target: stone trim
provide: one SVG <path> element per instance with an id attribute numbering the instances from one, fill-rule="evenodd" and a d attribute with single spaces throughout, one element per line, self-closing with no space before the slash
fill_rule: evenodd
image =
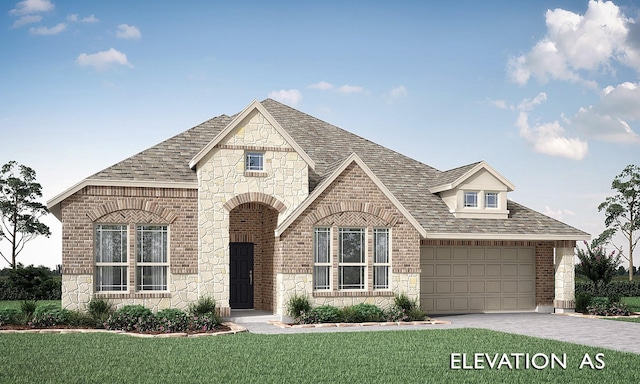
<path id="1" fill-rule="evenodd" d="M 168 292 L 152 293 L 109 293 L 97 292 L 93 295 L 97 298 L 118 299 L 142 299 L 165 298 L 171 298 L 172 294 Z"/>
<path id="2" fill-rule="evenodd" d="M 173 223 L 178 218 L 177 214 L 173 211 L 162 207 L 156 202 L 148 200 L 133 198 L 127 199 L 119 199 L 115 201 L 108 202 L 88 212 L 87 215 L 92 222 L 96 222 L 102 217 L 108 214 L 123 210 L 137 210 L 149 212 L 161 217 L 169 224 Z"/>
<path id="3" fill-rule="evenodd" d="M 275 197 L 261 192 L 251 192 L 238 195 L 234 197 L 229 200 L 223 205 L 226 210 L 230 212 L 231 211 L 238 206 L 245 203 L 257 202 L 265 204 L 276 209 L 280 213 L 286 210 L 286 205 L 279 200 Z"/>
<path id="4" fill-rule="evenodd" d="M 418 268 L 396 267 L 395 267 L 395 265 L 392 269 L 392 273 L 397 274 L 420 274 L 422 269 Z"/>
<path id="5" fill-rule="evenodd" d="M 394 297 L 394 291 L 314 291 L 312 294 L 313 297 Z"/>
<path id="6" fill-rule="evenodd" d="M 294 148 L 288 147 L 262 146 L 237 145 L 227 144 L 219 144 L 215 146 L 215 148 L 226 149 L 252 151 L 258 151 L 263 152 L 267 151 L 286 152 L 296 152 Z"/>
<path id="7" fill-rule="evenodd" d="M 90 268 L 67 268 L 63 267 L 61 273 L 64 275 L 93 275 L 94 272 L 92 267 Z"/>
<path id="8" fill-rule="evenodd" d="M 263 171 L 245 171 L 244 174 L 245 177 L 265 177 L 269 176 L 267 172 Z"/>
<path id="9" fill-rule="evenodd" d="M 171 266 L 169 271 L 173 274 L 197 274 L 198 272 L 197 267 L 175 267 Z"/>
<path id="10" fill-rule="evenodd" d="M 573 300 L 554 300 L 554 306 L 555 308 L 564 309 L 575 309 L 575 301 Z"/>

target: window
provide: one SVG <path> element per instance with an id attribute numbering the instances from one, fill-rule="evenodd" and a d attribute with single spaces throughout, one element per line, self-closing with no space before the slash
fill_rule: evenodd
<path id="1" fill-rule="evenodd" d="M 485 193 L 485 208 L 498 208 L 498 193 L 494 192 L 489 192 Z"/>
<path id="2" fill-rule="evenodd" d="M 96 291 L 127 291 L 128 272 L 127 263 L 127 225 L 97 225 L 95 228 L 95 254 L 96 266 L 95 273 L 96 285 L 95 287 Z"/>
<path id="3" fill-rule="evenodd" d="M 247 152 L 245 160 L 245 171 L 264 171 L 264 154 L 259 152 Z"/>
<path id="4" fill-rule="evenodd" d="M 374 253 L 373 268 L 373 289 L 389 289 L 389 269 L 390 265 L 389 252 L 389 229 L 374 229 L 373 249 Z"/>
<path id="5" fill-rule="evenodd" d="M 476 192 L 464 192 L 464 207 L 478 207 L 478 193 Z"/>
<path id="6" fill-rule="evenodd" d="M 136 230 L 136 289 L 140 291 L 167 291 L 168 252 L 168 231 L 167 226 L 153 225 L 137 225 Z"/>
<path id="7" fill-rule="evenodd" d="M 330 247 L 330 235 L 331 233 L 330 228 L 316 228 L 314 231 L 314 263 L 313 286 L 314 290 L 329 290 L 330 288 L 331 275 L 330 270 L 331 270 Z"/>
<path id="8" fill-rule="evenodd" d="M 339 259 L 338 268 L 339 266 L 338 277 L 339 289 L 365 289 L 365 272 L 366 268 L 364 246 L 365 230 L 362 228 L 339 228 Z"/>

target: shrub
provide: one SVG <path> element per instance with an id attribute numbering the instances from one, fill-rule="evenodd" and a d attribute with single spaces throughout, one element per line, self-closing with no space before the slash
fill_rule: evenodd
<path id="1" fill-rule="evenodd" d="M 141 305 L 128 305 L 119 309 L 106 320 L 104 324 L 104 328 L 111 330 L 136 331 L 144 332 L 154 330 L 155 328 L 155 319 L 150 309 L 147 308 Z"/>
<path id="2" fill-rule="evenodd" d="M 611 296 L 612 294 L 616 294 L 622 297 L 633 297 L 640 296 L 640 280 L 635 280 L 633 281 L 613 281 L 605 287 L 602 287 L 600 295 L 607 296 Z M 582 282 L 576 281 L 575 286 L 576 295 L 580 293 L 588 293 L 594 296 L 594 288 L 592 283 L 588 282 Z"/>
<path id="3" fill-rule="evenodd" d="M 343 320 L 350 323 L 373 322 L 378 322 L 384 320 L 384 312 L 378 307 L 376 305 L 364 303 L 360 303 L 352 306 L 344 308 L 342 312 Z"/>
<path id="4" fill-rule="evenodd" d="M 409 311 L 408 315 L 409 319 L 409 321 L 424 321 L 427 317 L 427 313 L 420 308 L 418 307 L 414 307 L 413 309 Z"/>
<path id="5" fill-rule="evenodd" d="M 584 276 L 593 282 L 594 290 L 594 295 L 598 296 L 604 294 L 600 291 L 608 285 L 617 274 L 617 270 L 620 263 L 620 252 L 616 256 L 615 251 L 609 255 L 607 255 L 602 242 L 592 241 L 591 247 L 585 240 L 586 251 L 580 248 L 577 249 L 577 255 L 580 261 L 576 267 L 576 272 Z"/>
<path id="6" fill-rule="evenodd" d="M 103 324 L 109 317 L 114 312 L 113 305 L 106 299 L 92 298 L 87 305 L 87 310 L 88 314 L 93 321 L 95 326 L 99 326 Z"/>
<path id="7" fill-rule="evenodd" d="M 416 300 L 412 300 L 404 293 L 395 296 L 394 301 L 395 306 L 402 310 L 408 312 L 410 311 L 417 306 Z"/>
<path id="8" fill-rule="evenodd" d="M 61 308 L 55 304 L 46 304 L 37 307 L 33 315 L 33 319 L 29 323 L 29 325 L 35 328 L 43 328 L 62 325 L 68 325 L 73 315 L 71 311 Z"/>
<path id="9" fill-rule="evenodd" d="M 6 325 L 9 324 L 16 324 L 17 322 L 18 316 L 20 315 L 20 311 L 18 309 L 14 308 L 1 308 L 0 311 L 0 326 Z"/>
<path id="10" fill-rule="evenodd" d="M 592 295 L 588 293 L 576 293 L 575 298 L 575 308 L 576 312 L 585 313 L 587 312 L 587 307 L 591 305 Z"/>
<path id="11" fill-rule="evenodd" d="M 627 306 L 621 303 L 608 303 L 607 299 L 607 303 L 603 305 L 603 301 L 600 302 L 587 307 L 588 312 L 590 315 L 607 316 L 629 316 L 630 312 Z"/>
<path id="12" fill-rule="evenodd" d="M 391 322 L 399 322 L 410 321 L 410 318 L 405 310 L 396 305 L 392 305 L 391 307 L 385 310 L 384 315 L 385 320 Z"/>
<path id="13" fill-rule="evenodd" d="M 216 314 L 216 304 L 214 299 L 210 297 L 200 297 L 196 303 L 191 303 L 188 310 L 189 314 L 193 316 L 200 316 L 208 314 Z"/>
<path id="14" fill-rule="evenodd" d="M 189 316 L 181 310 L 173 308 L 168 308 L 157 312 L 155 316 L 155 330 L 159 332 L 167 333 L 180 332 L 184 332 L 188 330 L 190 321 Z"/>
<path id="15" fill-rule="evenodd" d="M 37 302 L 34 300 L 23 300 L 20 304 L 20 309 L 22 313 L 25 317 L 29 319 L 32 318 L 37 308 Z"/>
<path id="16" fill-rule="evenodd" d="M 303 312 L 309 312 L 311 309 L 311 305 L 307 296 L 303 295 L 294 294 L 294 295 L 290 297 L 287 303 L 287 314 L 292 317 L 295 318 L 299 317 Z"/>
<path id="17" fill-rule="evenodd" d="M 328 305 L 318 306 L 320 307 L 313 308 L 307 312 L 302 312 L 297 319 L 297 323 L 307 324 L 326 323 L 335 323 L 341 321 L 341 311 L 336 307 Z"/>
<path id="18" fill-rule="evenodd" d="M 193 331 L 212 331 L 216 329 L 221 323 L 220 317 L 216 314 L 211 313 L 206 315 L 198 316 L 194 316 L 191 318 L 190 327 L 189 329 Z"/>

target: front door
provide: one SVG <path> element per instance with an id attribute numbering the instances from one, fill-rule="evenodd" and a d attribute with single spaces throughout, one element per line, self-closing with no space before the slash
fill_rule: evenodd
<path id="1" fill-rule="evenodd" d="M 253 243 L 230 243 L 230 307 L 233 309 L 253 309 Z"/>

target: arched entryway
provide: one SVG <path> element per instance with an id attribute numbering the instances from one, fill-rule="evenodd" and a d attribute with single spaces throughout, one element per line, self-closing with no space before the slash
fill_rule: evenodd
<path id="1" fill-rule="evenodd" d="M 231 210 L 229 214 L 230 284 L 230 308 L 235 309 L 245 309 L 250 308 L 267 311 L 275 311 L 275 297 L 274 252 L 275 242 L 274 231 L 277 225 L 278 217 L 278 210 L 264 203 L 250 202 L 240 204 Z"/>

